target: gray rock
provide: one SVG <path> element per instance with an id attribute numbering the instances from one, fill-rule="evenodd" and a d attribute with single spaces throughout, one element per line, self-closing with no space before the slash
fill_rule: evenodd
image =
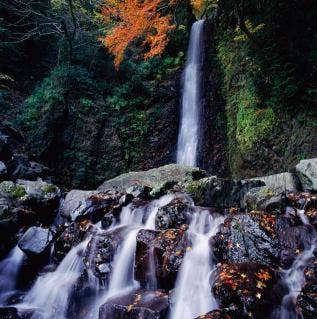
<path id="1" fill-rule="evenodd" d="M 5 164 L 1 161 L 0 162 L 0 177 L 2 177 L 6 175 L 7 173 L 7 168 Z"/>
<path id="2" fill-rule="evenodd" d="M 188 183 L 186 187 L 186 191 L 191 195 L 194 200 L 196 205 L 208 207 L 224 208 L 227 207 L 244 207 L 244 197 L 247 192 L 251 189 L 265 184 L 261 181 L 255 180 L 235 180 L 219 178 L 215 176 L 212 176 L 195 181 Z"/>
<path id="3" fill-rule="evenodd" d="M 245 206 L 252 210 L 269 210 L 280 209 L 282 204 L 282 197 L 285 192 L 285 187 L 277 187 L 273 188 L 265 186 L 261 187 L 257 187 L 249 190 L 246 194 L 244 198 Z"/>
<path id="4" fill-rule="evenodd" d="M 35 227 L 30 227 L 26 232 L 21 238 L 18 243 L 19 248 L 23 251 L 28 255 L 30 256 L 39 255 L 45 252 L 46 252 L 50 245 L 53 238 L 51 231 L 47 229 L 41 227 L 37 227 L 33 226 Z"/>
<path id="5" fill-rule="evenodd" d="M 266 187 L 272 188 L 281 187 L 289 191 L 297 191 L 299 188 L 299 182 L 296 175 L 288 172 L 285 172 L 281 173 L 272 175 L 253 178 L 250 180 L 259 180 L 264 182 Z"/>
<path id="6" fill-rule="evenodd" d="M 75 190 L 71 190 L 66 196 L 60 207 L 60 212 L 63 216 L 72 220 L 74 220 L 78 214 L 72 214 L 76 211 L 80 211 L 80 210 L 85 208 L 85 202 L 89 197 L 95 193 L 94 191 Z"/>
<path id="7" fill-rule="evenodd" d="M 316 192 L 317 190 L 317 158 L 315 158 L 311 159 L 301 160 L 299 164 L 296 165 L 296 171 L 301 182 L 302 186 L 305 191 L 311 191 Z"/>
<path id="8" fill-rule="evenodd" d="M 155 194 L 162 194 L 161 190 L 164 189 L 164 191 L 176 184 L 179 184 L 181 188 L 186 183 L 208 176 L 206 172 L 197 168 L 183 166 L 175 164 L 168 165 L 146 171 L 134 172 L 127 173 L 105 182 L 98 188 L 98 191 L 106 191 L 114 188 L 118 191 L 124 191 L 132 186 L 138 185 L 142 186 L 146 186 L 151 188 L 155 190 Z"/>

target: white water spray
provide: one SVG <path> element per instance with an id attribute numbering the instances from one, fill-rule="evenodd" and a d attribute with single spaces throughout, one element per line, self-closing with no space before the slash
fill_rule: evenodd
<path id="1" fill-rule="evenodd" d="M 174 304 L 171 312 L 170 319 L 192 319 L 204 314 L 216 308 L 217 304 L 211 292 L 209 279 L 212 272 L 216 267 L 211 261 L 209 242 L 210 238 L 216 234 L 219 226 L 223 221 L 224 217 L 214 217 L 210 215 L 208 211 L 197 211 L 194 215 L 188 231 L 192 239 L 193 245 L 191 249 L 185 255 L 175 288 L 176 291 Z"/>
<path id="2" fill-rule="evenodd" d="M 40 318 L 49 319 L 65 319 L 70 296 L 72 289 L 82 273 L 83 265 L 83 253 L 86 248 L 90 238 L 88 238 L 70 251 L 56 270 L 39 277 L 35 284 L 26 296 L 23 304 L 17 306 L 21 308 L 38 308 Z M 36 313 L 31 319 L 37 319 Z"/>
<path id="3" fill-rule="evenodd" d="M 9 295 L 13 293 L 16 287 L 17 276 L 23 261 L 25 255 L 19 248 L 17 245 L 10 253 L 7 258 L 0 262 L 0 305 L 6 300 Z"/>
<path id="4" fill-rule="evenodd" d="M 193 24 L 190 35 L 190 39 L 187 57 L 187 62 L 184 74 L 184 81 L 182 99 L 182 106 L 180 126 L 180 131 L 178 139 L 177 152 L 177 163 L 189 166 L 196 166 L 197 164 L 198 141 L 199 137 L 201 90 L 201 68 L 203 47 L 202 40 L 204 20 L 199 20 Z"/>

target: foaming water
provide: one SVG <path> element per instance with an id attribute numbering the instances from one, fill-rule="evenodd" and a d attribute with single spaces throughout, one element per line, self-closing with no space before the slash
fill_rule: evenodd
<path id="1" fill-rule="evenodd" d="M 283 278 L 285 283 L 289 289 L 289 293 L 283 297 L 281 308 L 278 314 L 274 316 L 274 318 L 283 319 L 303 319 L 302 315 L 296 311 L 296 300 L 301 290 L 305 283 L 304 269 L 310 259 L 312 258 L 314 250 L 317 246 L 314 244 L 308 249 L 307 249 L 297 257 L 292 265 L 288 270 L 284 271 Z"/>
<path id="2" fill-rule="evenodd" d="M 201 73 L 202 55 L 203 49 L 202 40 L 204 20 L 199 20 L 193 24 L 191 29 L 189 46 L 187 56 L 187 61 L 184 76 L 184 81 L 182 99 L 182 108 L 180 126 L 177 149 L 177 163 L 184 165 L 193 166 L 197 166 L 197 156 L 198 146 L 200 117 L 201 87 L 202 83 L 201 78 Z"/>
<path id="3" fill-rule="evenodd" d="M 210 275 L 216 266 L 211 260 L 211 252 L 209 244 L 210 238 L 216 234 L 219 226 L 223 221 L 224 217 L 212 217 L 208 211 L 198 211 L 194 213 L 192 221 L 189 226 L 189 233 L 192 240 L 192 247 L 185 255 L 176 284 L 174 300 L 170 316 L 170 319 L 191 319 L 200 316 L 217 307 L 216 301 L 211 292 L 210 285 Z"/>
<path id="4" fill-rule="evenodd" d="M 36 308 L 39 310 L 39 314 L 33 314 L 32 319 L 42 318 L 47 319 L 62 319 L 66 318 L 66 314 L 69 302 L 69 297 L 76 282 L 82 273 L 83 267 L 83 253 L 90 239 L 88 238 L 77 246 L 72 248 L 55 271 L 46 274 L 39 277 L 29 292 L 25 297 L 23 304 L 17 306 L 21 308 Z"/>
<path id="5" fill-rule="evenodd" d="M 16 285 L 17 276 L 23 261 L 25 254 L 19 249 L 18 245 L 12 249 L 7 258 L 0 262 L 0 304 L 4 303 L 7 298 L 15 291 Z"/>
<path id="6" fill-rule="evenodd" d="M 142 229 L 155 229 L 155 218 L 159 208 L 164 206 L 171 202 L 176 196 L 175 194 L 172 194 L 163 196 L 159 199 L 139 207 L 134 207 L 132 203 L 126 207 L 124 207 L 121 213 L 119 223 L 113 226 L 113 230 L 115 228 L 126 226 L 126 231 L 125 238 L 115 255 L 114 258 L 112 267 L 113 271 L 110 276 L 109 285 L 98 299 L 92 309 L 90 316 L 92 318 L 98 318 L 99 307 L 109 299 L 109 298 L 120 295 L 132 290 L 139 288 L 139 283 L 134 280 L 134 261 L 136 246 L 136 239 L 138 232 Z M 156 281 L 155 274 L 152 274 L 152 279 L 154 283 Z"/>

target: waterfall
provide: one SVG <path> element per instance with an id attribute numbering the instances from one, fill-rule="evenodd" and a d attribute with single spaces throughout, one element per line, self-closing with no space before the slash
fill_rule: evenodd
<path id="1" fill-rule="evenodd" d="M 201 78 L 201 70 L 203 47 L 202 39 L 204 20 L 199 20 L 193 24 L 190 35 L 190 39 L 187 57 L 186 67 L 184 73 L 184 80 L 182 96 L 182 106 L 180 126 L 177 149 L 177 163 L 189 166 L 197 166 L 197 158 L 198 148 L 200 116 L 201 88 L 202 83 Z"/>
<path id="2" fill-rule="evenodd" d="M 7 258 L 0 262 L 0 303 L 1 305 L 14 290 L 16 288 L 16 284 L 17 276 L 24 258 L 24 254 L 17 245 L 9 254 Z"/>
<path id="3" fill-rule="evenodd" d="M 140 229 L 155 229 L 155 218 L 159 208 L 164 206 L 171 202 L 177 195 L 172 194 L 163 196 L 159 199 L 155 200 L 148 204 L 140 207 L 135 207 L 131 204 L 128 206 L 123 208 L 120 216 L 120 220 L 118 224 L 114 225 L 112 229 L 122 227 L 127 227 L 125 238 L 114 257 L 113 264 L 113 271 L 110 277 L 109 286 L 101 296 L 96 301 L 91 311 L 91 317 L 98 319 L 99 307 L 103 304 L 110 298 L 138 288 L 139 288 L 139 283 L 134 280 L 134 258 L 136 247 L 136 238 Z M 155 274 L 152 274 L 152 280 L 156 281 Z"/>
<path id="4" fill-rule="evenodd" d="M 17 306 L 21 308 L 39 308 L 40 313 L 32 316 L 32 319 L 42 318 L 47 319 L 62 319 L 66 318 L 66 314 L 69 302 L 69 297 L 72 289 L 82 273 L 83 265 L 82 255 L 88 243 L 90 238 L 88 238 L 70 251 L 55 271 L 46 274 L 39 277 L 30 291 L 25 297 L 23 304 Z"/>
<path id="5" fill-rule="evenodd" d="M 208 211 L 198 211 L 194 215 L 189 227 L 189 233 L 192 239 L 192 247 L 185 255 L 177 281 L 175 291 L 176 289 L 174 304 L 171 312 L 170 319 L 192 319 L 200 316 L 217 307 L 216 301 L 211 292 L 210 283 L 210 276 L 216 265 L 211 262 L 209 242 L 210 238 L 216 234 L 219 226 L 223 221 L 224 217 L 212 217 Z"/>
<path id="6" fill-rule="evenodd" d="M 310 259 L 312 258 L 314 250 L 317 246 L 313 243 L 310 248 L 307 249 L 296 258 L 292 265 L 289 269 L 284 271 L 283 278 L 285 283 L 288 287 L 289 293 L 285 295 L 282 301 L 281 308 L 277 314 L 273 314 L 273 319 L 298 319 L 302 318 L 301 314 L 297 315 L 296 306 L 296 300 L 302 288 L 305 283 L 304 269 Z"/>

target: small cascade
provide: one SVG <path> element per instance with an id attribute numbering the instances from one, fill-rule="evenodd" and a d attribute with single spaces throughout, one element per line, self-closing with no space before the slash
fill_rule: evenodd
<path id="1" fill-rule="evenodd" d="M 138 232 L 142 229 L 155 229 L 155 218 L 159 208 L 168 204 L 174 199 L 176 195 L 172 194 L 163 196 L 159 199 L 155 200 L 144 206 L 135 207 L 131 204 L 123 208 L 120 217 L 120 221 L 108 230 L 110 231 L 116 228 L 127 227 L 124 241 L 114 257 L 113 263 L 112 267 L 113 271 L 110 277 L 108 289 L 107 288 L 101 297 L 97 298 L 95 305 L 92 307 L 91 316 L 93 318 L 98 318 L 98 312 L 100 305 L 110 298 L 125 293 L 125 292 L 139 288 L 139 283 L 134 280 L 134 258 L 136 247 L 136 239 Z M 152 279 L 155 283 L 155 275 L 151 274 Z"/>
<path id="2" fill-rule="evenodd" d="M 18 246 L 15 246 L 9 254 L 7 258 L 0 262 L 0 304 L 3 304 L 9 295 L 13 293 L 16 287 L 16 282 L 18 273 L 22 264 L 25 255 Z"/>
<path id="3" fill-rule="evenodd" d="M 39 318 L 50 319 L 62 319 L 66 318 L 66 313 L 69 302 L 69 296 L 72 290 L 72 289 L 82 272 L 83 266 L 83 253 L 88 243 L 90 238 L 88 238 L 70 251 L 55 271 L 46 274 L 39 277 L 33 287 L 25 297 L 23 304 L 17 306 L 21 308 L 38 308 L 40 312 L 39 314 Z M 32 319 L 37 319 L 37 315 L 33 314 Z"/>
<path id="4" fill-rule="evenodd" d="M 189 166 L 197 166 L 197 160 L 198 144 L 199 136 L 200 116 L 201 110 L 200 106 L 201 98 L 201 88 L 202 84 L 201 79 L 201 71 L 203 56 L 203 32 L 204 20 L 199 20 L 193 24 L 190 35 L 190 39 L 187 57 L 186 67 L 184 73 L 184 80 L 182 98 L 182 107 L 180 125 L 180 130 L 178 138 L 177 153 L 177 163 Z"/>
<path id="5" fill-rule="evenodd" d="M 216 308 L 217 304 L 211 292 L 209 278 L 216 265 L 211 262 L 209 241 L 211 237 L 215 235 L 219 226 L 223 221 L 224 217 L 212 217 L 208 211 L 197 211 L 194 215 L 188 229 L 192 242 L 192 247 L 185 255 L 181 269 L 177 279 L 174 305 L 172 305 L 172 309 L 170 319 L 192 319 L 204 314 Z"/>
<path id="6" fill-rule="evenodd" d="M 314 250 L 317 246 L 314 244 L 308 249 L 307 249 L 297 257 L 291 267 L 283 273 L 284 281 L 289 289 L 289 293 L 284 296 L 279 314 L 274 316 L 274 319 L 302 319 L 302 315 L 297 313 L 296 308 L 296 300 L 305 282 L 304 269 L 310 259 L 313 255 Z"/>

